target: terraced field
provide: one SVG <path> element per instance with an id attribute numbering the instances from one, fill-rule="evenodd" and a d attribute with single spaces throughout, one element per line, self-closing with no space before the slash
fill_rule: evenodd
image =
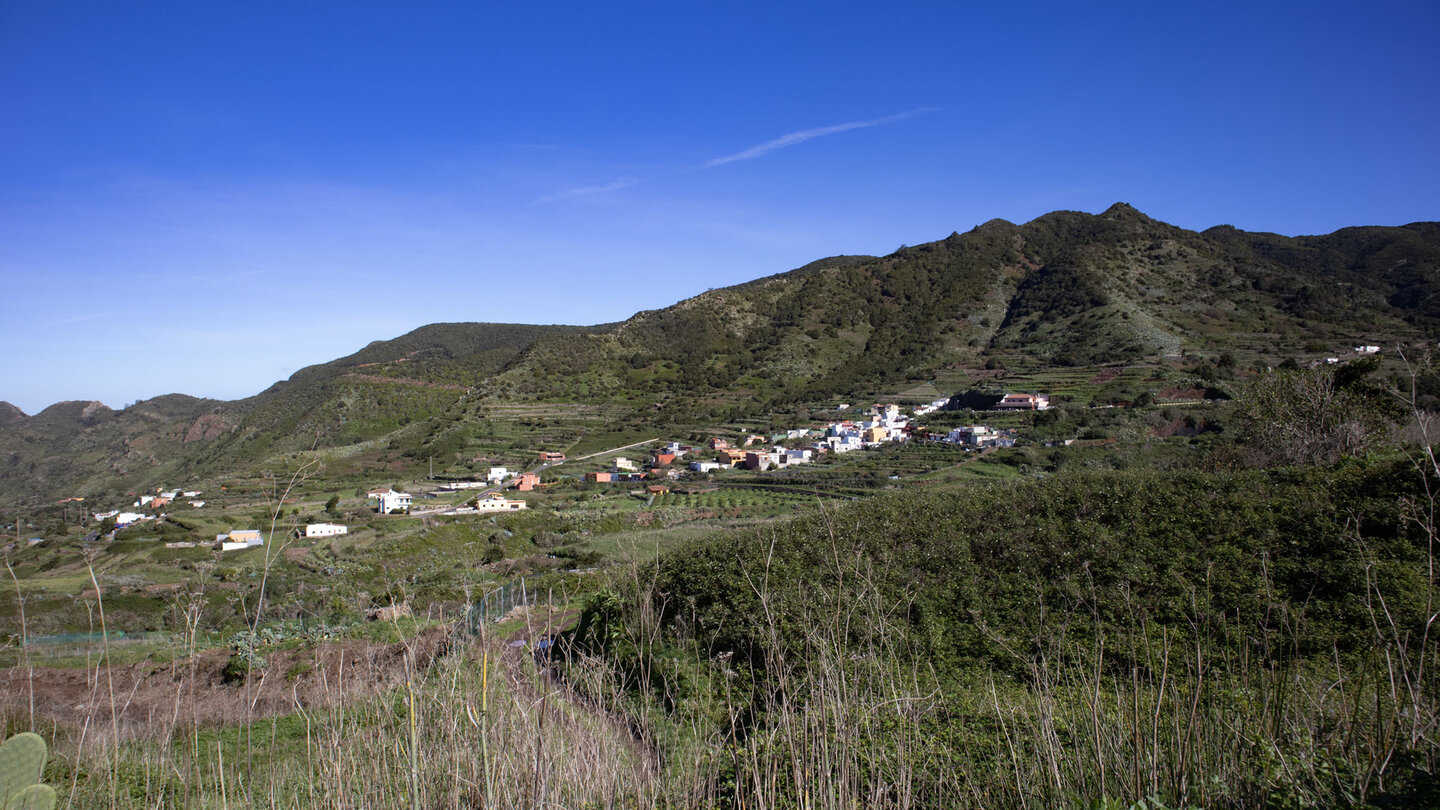
<path id="1" fill-rule="evenodd" d="M 1166 365 L 1136 365 L 1101 367 L 1046 367 L 1019 364 L 1003 370 L 952 371 L 938 377 L 934 387 L 951 394 L 981 385 L 1005 390 L 1046 394 L 1051 397 L 1052 404 L 1069 403 L 1082 406 L 1128 401 L 1142 392 L 1154 393 L 1179 382 L 1185 382 L 1185 375 Z"/>
<path id="2" fill-rule="evenodd" d="M 745 510 L 797 504 L 812 505 L 823 498 L 817 495 L 753 488 L 725 487 L 709 492 L 693 494 L 669 493 L 657 496 L 652 505 L 656 507 L 671 507 L 691 509 L 740 509 Z"/>

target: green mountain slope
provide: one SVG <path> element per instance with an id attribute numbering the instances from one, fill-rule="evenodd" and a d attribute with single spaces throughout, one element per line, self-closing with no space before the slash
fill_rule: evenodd
<path id="1" fill-rule="evenodd" d="M 500 378 L 499 392 L 563 399 L 580 395 L 644 398 L 735 390 L 762 399 L 823 398 L 991 361 L 1027 364 L 1087 365 L 1129 362 L 1185 352 L 1230 352 L 1280 359 L 1311 343 L 1381 343 L 1415 335 L 1436 324 L 1440 303 L 1434 294 L 1440 273 L 1440 228 L 1426 222 L 1401 228 L 1352 228 L 1324 237 L 1289 238 L 1222 227 L 1199 234 L 1150 219 L 1129 206 L 1119 203 L 1100 215 L 1058 211 L 1021 226 L 998 220 L 936 242 L 902 249 L 885 258 L 843 257 L 735 287 L 710 291 L 666 309 L 642 312 L 606 334 L 546 338 Z"/>
<path id="2" fill-rule="evenodd" d="M 0 408 L 10 414 L 0 425 L 0 492 L 11 498 L 58 497 L 69 494 L 77 483 L 91 480 L 104 481 L 109 489 L 120 491 L 150 479 L 153 471 L 187 455 L 187 445 L 202 443 L 225 429 L 222 402 L 174 394 L 143 401 L 117 412 L 98 402 L 60 402 L 29 418 L 11 406 Z"/>
<path id="3" fill-rule="evenodd" d="M 425 326 L 392 340 L 374 342 L 352 355 L 302 370 L 254 397 L 235 403 L 246 410 L 234 434 L 216 448 L 226 460 L 243 461 L 273 447 L 290 449 L 351 443 L 379 437 L 409 423 L 442 413 L 479 381 L 503 371 L 537 341 L 554 336 L 580 336 L 605 327 L 541 326 L 510 324 L 443 323 Z"/>
<path id="4" fill-rule="evenodd" d="M 409 431 L 390 443 L 414 448 L 433 441 L 465 444 L 461 434 L 481 429 L 478 415 L 530 402 L 598 405 L 638 420 L 689 421 L 784 403 L 861 395 L 981 367 L 1082 366 L 1157 361 L 1186 352 L 1273 363 L 1300 353 L 1335 352 L 1360 343 L 1386 345 L 1431 334 L 1440 323 L 1440 223 L 1348 228 L 1325 236 L 1291 238 L 1219 226 L 1197 234 L 1153 219 L 1118 203 L 1099 215 L 1059 210 L 1019 226 L 1001 219 L 884 257 L 838 256 L 732 287 L 711 290 L 663 309 L 640 312 L 623 323 L 588 327 L 437 323 L 327 363 L 306 368 L 252 398 L 224 403 L 179 398 L 142 402 L 121 412 L 67 403 L 30 418 L 0 406 L 0 493 L 14 497 L 53 497 L 182 475 L 214 475 L 251 469 L 280 454 L 360 443 Z"/>
<path id="5" fill-rule="evenodd" d="M 408 424 L 445 412 L 465 392 L 467 384 L 501 371 L 541 336 L 584 332 L 582 327 L 463 323 L 429 325 L 391 340 L 374 342 L 350 356 L 303 369 L 252 398 L 227 402 L 172 395 L 145 400 L 117 412 L 97 402 L 62 402 L 30 417 L 7 403 L 0 405 L 0 494 L 29 500 L 115 492 L 206 475 L 245 471 L 276 453 L 319 446 L 327 447 L 380 437 Z"/>

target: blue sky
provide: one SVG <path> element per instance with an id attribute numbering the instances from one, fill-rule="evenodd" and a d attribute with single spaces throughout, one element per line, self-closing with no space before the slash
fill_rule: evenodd
<path id="1" fill-rule="evenodd" d="M 882 254 L 1000 217 L 1022 222 L 1058 208 L 1098 212 L 1119 200 L 1187 229 L 1223 224 L 1293 235 L 1440 218 L 1440 4 L 1433 3 L 755 3 L 91 2 L 0 0 L 0 338 L 14 350 L 0 369 L 0 396 L 31 414 L 60 399 L 99 399 L 115 407 L 172 391 L 228 399 L 250 395 L 304 367 L 435 321 L 601 323 L 839 253 Z"/>

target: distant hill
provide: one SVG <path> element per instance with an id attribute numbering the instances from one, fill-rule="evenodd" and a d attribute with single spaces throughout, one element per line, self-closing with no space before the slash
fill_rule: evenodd
<path id="1" fill-rule="evenodd" d="M 147 472 L 184 455 L 185 442 L 204 432 L 203 421 L 224 408 L 223 402 L 174 394 L 143 401 L 117 412 L 99 402 L 60 402 L 31 417 L 20 415 L 17 408 L 0 422 L 0 490 L 7 498 L 50 497 L 86 481 L 100 478 L 120 487 L 134 480 L 146 480 Z"/>
<path id="2" fill-rule="evenodd" d="M 755 410 L 777 403 L 825 399 L 982 366 L 1099 365 L 1163 360 L 1167 355 L 1228 353 L 1265 362 L 1362 343 L 1386 345 L 1435 333 L 1440 325 L 1440 223 L 1347 228 L 1328 235 L 1292 238 L 1220 226 L 1198 233 L 1159 222 L 1120 202 L 1099 215 L 1059 210 L 1019 226 L 1000 219 L 883 257 L 837 256 L 736 286 L 711 290 L 663 309 L 640 312 L 622 323 L 586 327 L 464 323 L 434 324 L 297 373 L 251 398 L 226 403 L 171 394 L 114 411 L 98 403 L 60 403 L 32 417 L 0 404 L 0 496 L 46 498 L 240 469 L 278 453 L 368 441 L 437 417 L 467 419 L 461 403 L 539 401 L 606 404 L 673 419 L 699 401 L 727 400 Z"/>
<path id="3" fill-rule="evenodd" d="M 465 391 L 466 385 L 506 369 L 539 337 L 587 332 L 589 327 L 462 323 L 428 325 L 391 340 L 374 342 L 350 356 L 303 369 L 253 397 L 228 402 L 173 395 L 140 401 L 118 412 L 98 402 L 63 402 L 30 417 L 6 402 L 0 408 L 0 496 L 27 499 L 130 490 L 143 485 L 246 467 L 276 451 L 349 443 L 382 436 L 400 426 L 443 412 Z"/>

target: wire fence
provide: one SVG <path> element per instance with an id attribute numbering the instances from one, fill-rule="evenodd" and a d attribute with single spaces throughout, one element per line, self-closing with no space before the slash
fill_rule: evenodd
<path id="1" fill-rule="evenodd" d="M 121 630 L 112 630 L 105 633 L 97 631 L 28 636 L 24 641 L 25 646 L 39 646 L 82 643 L 97 643 L 107 640 L 112 642 L 119 641 L 142 641 L 168 638 L 169 634 L 159 631 L 146 631 L 128 632 Z"/>
<path id="2" fill-rule="evenodd" d="M 521 578 L 518 582 L 507 584 L 486 593 L 468 606 L 462 625 L 463 629 L 471 635 L 480 635 L 482 623 L 497 622 L 517 607 L 524 606 L 528 607 L 541 603 L 548 603 L 549 595 L 527 587 L 525 578 Z"/>

